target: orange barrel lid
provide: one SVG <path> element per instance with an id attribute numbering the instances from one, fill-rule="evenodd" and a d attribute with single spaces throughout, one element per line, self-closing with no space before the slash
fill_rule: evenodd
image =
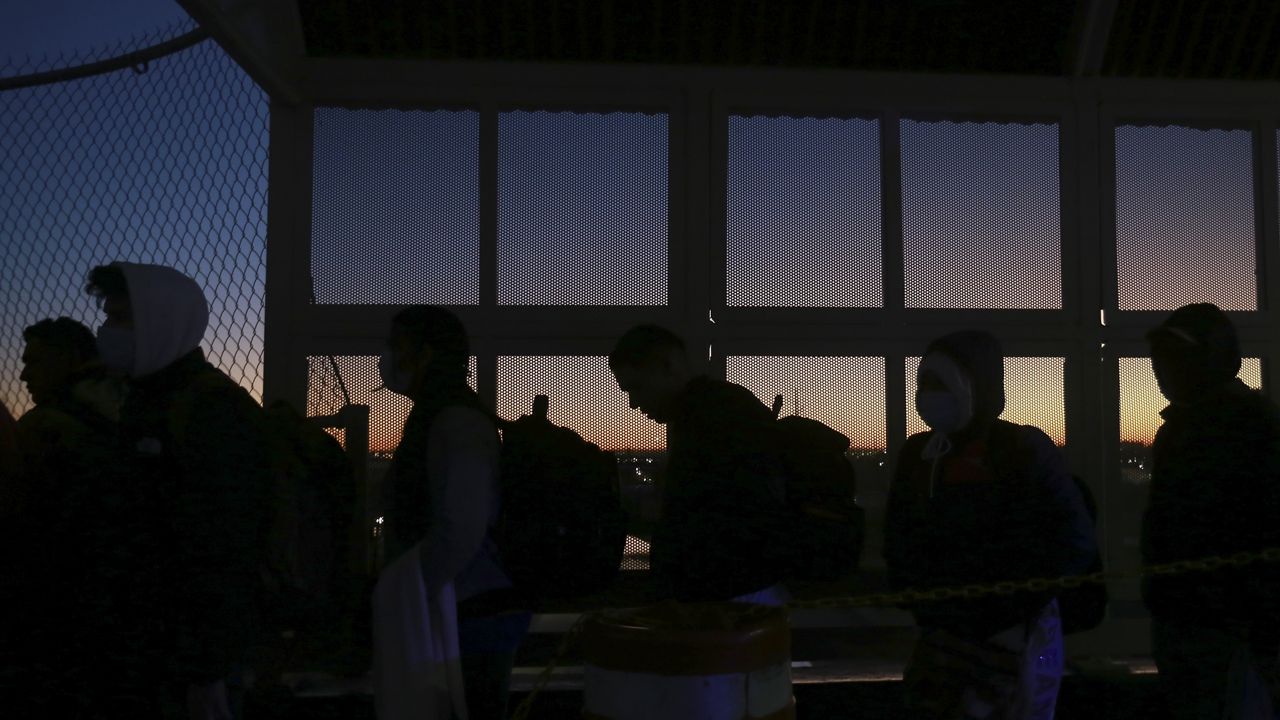
<path id="1" fill-rule="evenodd" d="M 786 608 L 743 603 L 723 602 L 685 604 L 669 602 L 637 609 L 605 611 L 592 616 L 584 622 L 582 638 L 584 661 L 589 665 L 609 670 L 667 675 L 707 675 L 752 672 L 790 661 L 790 629 Z"/>

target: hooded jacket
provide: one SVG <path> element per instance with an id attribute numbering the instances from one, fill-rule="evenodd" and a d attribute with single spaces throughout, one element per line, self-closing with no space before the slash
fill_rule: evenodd
<path id="1" fill-rule="evenodd" d="M 261 408 L 245 390 L 205 360 L 198 345 L 208 325 L 208 304 L 197 283 L 169 267 L 120 263 L 128 285 L 134 328 L 134 361 L 129 394 L 121 411 L 121 438 L 133 493 L 128 509 L 135 536 L 148 538 L 133 568 L 141 584 L 154 584 L 154 599 L 138 598 L 138 612 L 154 612 L 146 645 L 157 656 L 170 680 L 182 683 L 206 683 L 226 677 L 233 663 L 241 660 L 253 637 L 269 485 L 268 450 Z"/>
<path id="2" fill-rule="evenodd" d="M 1096 552 L 1096 542 L 1085 504 L 1052 440 L 1036 427 L 1015 425 L 997 418 L 1004 408 L 1003 357 L 997 340 L 984 332 L 963 332 L 947 335 L 931 344 L 925 354 L 940 352 L 953 359 L 970 378 L 973 395 L 973 414 L 969 423 L 951 436 L 951 448 L 935 461 L 922 458 L 932 432 L 913 434 L 900 452 L 888 503 L 885 536 L 885 555 L 890 583 L 894 589 L 943 587 L 1075 574 L 1086 571 Z M 982 639 L 1035 617 L 1053 594 L 1024 592 L 1012 595 L 924 604 L 912 609 L 920 626 L 945 629 L 973 639 Z"/>
<path id="3" fill-rule="evenodd" d="M 1204 389 L 1195 403 L 1173 403 L 1161 412 L 1164 422 L 1155 436 L 1149 504 L 1143 519 L 1142 547 L 1143 563 L 1160 563 L 1263 550 L 1280 544 L 1280 409 L 1259 392 L 1251 390 L 1235 377 L 1242 360 L 1238 342 L 1226 316 L 1214 307 L 1202 304 L 1183 307 L 1152 333 L 1172 333 L 1188 341 L 1191 360 L 1186 366 Z M 1266 563 L 1187 575 L 1146 578 L 1142 595 L 1155 619 L 1171 622 L 1220 628 L 1244 633 L 1260 653 L 1274 658 L 1280 646 L 1280 566 Z"/>

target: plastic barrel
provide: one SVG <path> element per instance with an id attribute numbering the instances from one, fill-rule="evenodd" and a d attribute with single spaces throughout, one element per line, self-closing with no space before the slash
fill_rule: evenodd
<path id="1" fill-rule="evenodd" d="M 600 613 L 584 623 L 582 639 L 584 662 L 584 706 L 582 717 L 591 720 L 791 720 L 795 718 L 790 669 L 790 629 L 785 608 L 726 602 L 695 604 L 664 604 L 644 608 Z"/>

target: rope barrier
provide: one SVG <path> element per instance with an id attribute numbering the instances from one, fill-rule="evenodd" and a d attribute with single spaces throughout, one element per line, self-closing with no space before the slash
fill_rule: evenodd
<path id="1" fill-rule="evenodd" d="M 1259 552 L 1242 552 L 1227 556 L 1217 556 L 1145 566 L 1126 571 L 1106 571 L 1083 575 L 1066 576 L 926 589 L 922 590 L 910 589 L 893 593 L 882 593 L 791 602 L 787 606 L 792 609 L 830 609 L 914 605 L 956 599 L 973 599 L 996 595 L 1009 595 L 1021 591 L 1040 592 L 1057 589 L 1072 589 L 1088 584 L 1104 584 L 1114 581 L 1151 576 L 1161 577 L 1229 568 L 1240 568 L 1259 563 L 1280 562 L 1280 548 L 1270 548 Z M 532 690 L 516 709 L 511 720 L 527 720 L 535 699 L 550 681 L 555 668 L 562 662 L 569 649 L 580 634 L 586 621 L 598 613 L 582 614 L 566 633 L 551 660 L 539 675 Z"/>

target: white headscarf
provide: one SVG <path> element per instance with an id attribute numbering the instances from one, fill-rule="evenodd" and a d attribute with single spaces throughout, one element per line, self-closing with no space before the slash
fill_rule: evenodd
<path id="1" fill-rule="evenodd" d="M 207 299 L 195 280 L 170 267 L 158 265 L 117 262 L 112 265 L 120 268 L 124 275 L 128 289 L 132 314 L 135 349 L 133 366 L 129 375 L 134 378 L 144 377 L 163 369 L 199 347 L 208 325 L 209 311 Z"/>

